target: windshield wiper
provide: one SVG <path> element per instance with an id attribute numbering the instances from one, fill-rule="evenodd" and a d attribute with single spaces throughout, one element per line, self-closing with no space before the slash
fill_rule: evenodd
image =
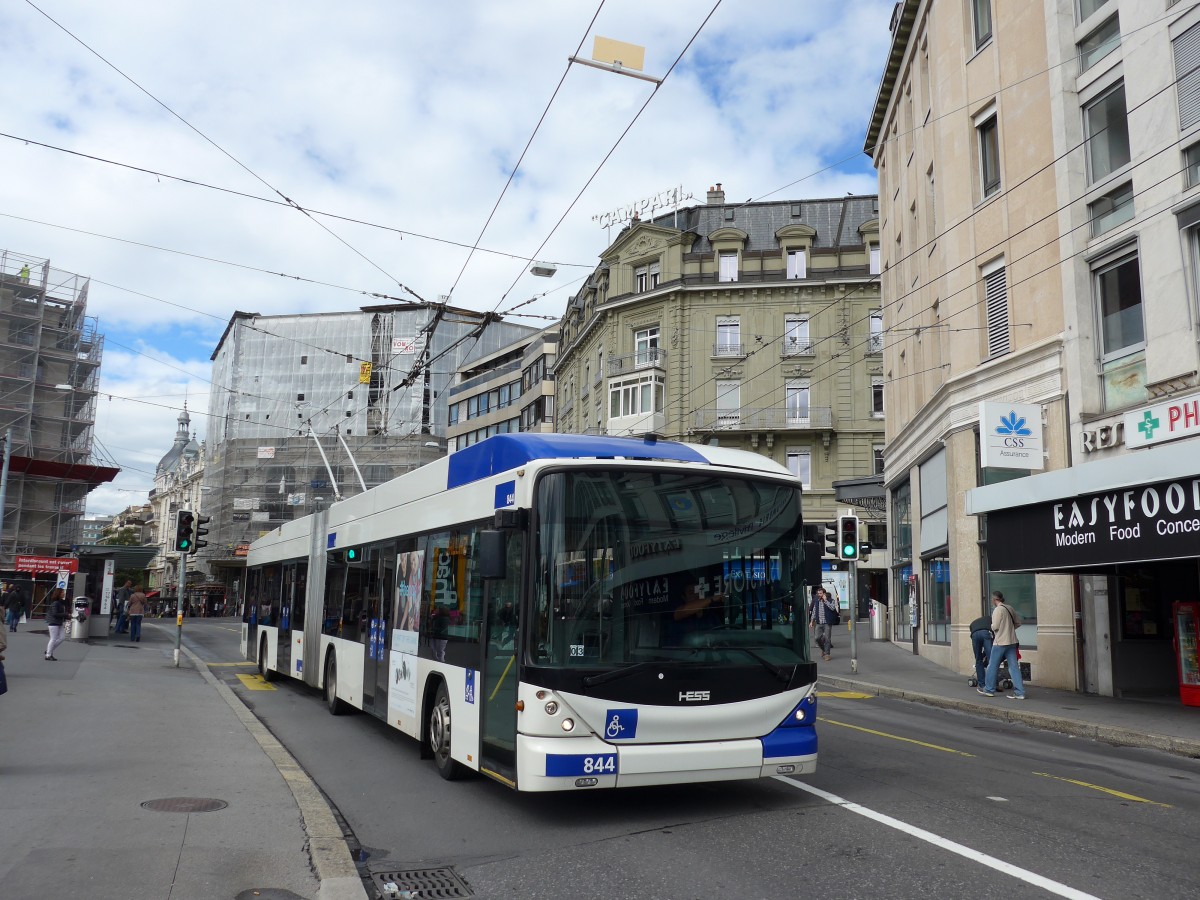
<path id="1" fill-rule="evenodd" d="M 662 666 L 664 661 L 644 661 L 620 668 L 614 669 L 597 675 L 585 676 L 582 680 L 583 686 L 588 687 L 620 679 L 647 669 Z"/>

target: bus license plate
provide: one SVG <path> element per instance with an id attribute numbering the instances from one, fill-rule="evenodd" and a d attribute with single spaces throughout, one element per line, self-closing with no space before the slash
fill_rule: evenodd
<path id="1" fill-rule="evenodd" d="M 590 775 L 616 775 L 618 770 L 617 765 L 617 754 L 549 754 L 546 759 L 546 777 Z"/>

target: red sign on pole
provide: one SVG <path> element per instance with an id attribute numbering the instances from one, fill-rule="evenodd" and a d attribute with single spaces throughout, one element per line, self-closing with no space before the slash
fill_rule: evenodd
<path id="1" fill-rule="evenodd" d="M 25 556 L 17 555 L 15 565 L 15 570 L 37 573 L 42 572 L 54 572 L 67 571 L 73 573 L 78 572 L 78 558 L 57 558 L 34 556 Z"/>

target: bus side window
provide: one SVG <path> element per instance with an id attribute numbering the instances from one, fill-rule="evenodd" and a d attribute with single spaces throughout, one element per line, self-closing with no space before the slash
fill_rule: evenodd
<path id="1" fill-rule="evenodd" d="M 341 617 L 345 587 L 345 566 L 331 554 L 327 560 L 322 629 L 322 633 L 334 636 L 339 636 L 341 632 Z"/>

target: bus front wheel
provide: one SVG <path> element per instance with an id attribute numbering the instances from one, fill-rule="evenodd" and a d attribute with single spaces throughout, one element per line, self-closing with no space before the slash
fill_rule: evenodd
<path id="1" fill-rule="evenodd" d="M 452 738 L 451 719 L 451 707 L 445 682 L 439 684 L 429 718 L 429 746 L 439 775 L 446 780 L 458 779 L 462 773 L 461 764 L 454 760 L 451 755 Z"/>
<path id="2" fill-rule="evenodd" d="M 340 715 L 345 712 L 346 708 L 344 701 L 337 697 L 337 676 L 336 659 L 334 655 L 330 654 L 326 661 L 324 683 L 325 698 L 329 712 L 333 715 Z"/>

